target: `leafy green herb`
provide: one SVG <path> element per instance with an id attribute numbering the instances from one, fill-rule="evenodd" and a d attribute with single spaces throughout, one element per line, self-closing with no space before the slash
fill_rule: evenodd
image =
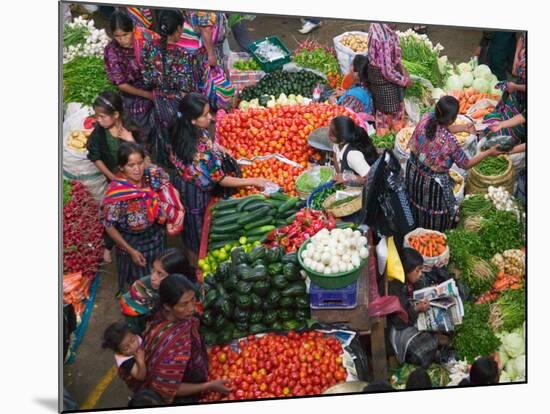
<path id="1" fill-rule="evenodd" d="M 395 144 L 395 139 L 396 135 L 395 134 L 390 132 L 382 136 L 375 135 L 371 137 L 373 143 L 376 148 L 390 149 L 394 149 L 393 148 Z"/>
<path id="2" fill-rule="evenodd" d="M 464 199 L 460 206 L 460 214 L 462 219 L 474 216 L 483 217 L 492 211 L 496 211 L 493 204 L 490 200 L 486 199 L 484 194 L 475 194 Z"/>
<path id="3" fill-rule="evenodd" d="M 502 343 L 495 335 L 488 325 L 490 311 L 489 304 L 477 304 L 464 303 L 464 314 L 463 323 L 457 326 L 455 336 L 452 342 L 454 347 L 460 355 L 461 359 L 465 358 L 468 362 L 472 363 L 477 356 L 486 356 L 495 352 Z"/>
<path id="4" fill-rule="evenodd" d="M 327 75 L 331 73 L 336 74 L 340 73 L 338 61 L 335 56 L 323 48 L 317 48 L 310 51 L 304 49 L 300 52 L 294 55 L 293 59 L 295 63 L 301 66 L 317 70 Z"/>
<path id="5" fill-rule="evenodd" d="M 509 332 L 521 327 L 526 318 L 525 301 L 525 289 L 518 289 L 516 290 L 510 289 L 504 291 L 495 304 L 499 306 L 503 321 L 502 330 Z"/>
<path id="6" fill-rule="evenodd" d="M 64 205 L 70 201 L 72 196 L 71 195 L 72 187 L 71 183 L 67 180 L 64 179 L 63 182 L 63 205 Z"/>
<path id="7" fill-rule="evenodd" d="M 99 57 L 91 56 L 81 56 L 75 58 L 63 66 L 64 99 L 64 103 L 76 102 L 91 106 L 99 93 L 105 90 L 117 90 L 109 80 L 105 71 L 103 59 Z"/>
<path id="8" fill-rule="evenodd" d="M 494 209 L 488 213 L 482 221 L 481 228 L 478 233 L 482 244 L 491 257 L 495 254 L 511 249 L 517 249 L 525 245 L 524 228 L 522 222 L 518 221 L 516 214 L 511 211 L 498 210 Z"/>

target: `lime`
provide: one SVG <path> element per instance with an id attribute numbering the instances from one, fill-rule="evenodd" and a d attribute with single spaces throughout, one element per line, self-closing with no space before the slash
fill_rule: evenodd
<path id="1" fill-rule="evenodd" d="M 199 267 L 202 269 L 206 263 L 207 262 L 203 259 L 200 259 L 198 262 Z"/>
<path id="2" fill-rule="evenodd" d="M 211 266 L 207 264 L 206 263 L 202 269 L 203 273 L 209 273 L 211 270 Z"/>
<path id="3" fill-rule="evenodd" d="M 228 260 L 229 256 L 227 252 L 223 251 L 220 253 L 219 260 L 221 262 Z"/>
<path id="4" fill-rule="evenodd" d="M 215 250 L 212 252 L 212 256 L 215 258 L 218 258 L 220 256 L 220 252 L 219 250 Z"/>
<path id="5" fill-rule="evenodd" d="M 231 244 L 227 244 L 224 247 L 224 249 L 226 252 L 230 252 L 231 251 L 233 246 Z"/>
<path id="6" fill-rule="evenodd" d="M 262 245 L 261 244 L 261 242 L 259 241 L 255 241 L 253 244 L 254 247 Z"/>
<path id="7" fill-rule="evenodd" d="M 242 245 L 246 245 L 247 243 L 247 238 L 244 236 L 243 236 L 239 238 L 239 243 Z"/>

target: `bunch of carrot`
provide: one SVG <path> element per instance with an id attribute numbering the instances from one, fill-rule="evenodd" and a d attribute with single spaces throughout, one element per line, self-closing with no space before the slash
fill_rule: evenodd
<path id="1" fill-rule="evenodd" d="M 85 301 L 89 298 L 89 294 L 92 278 L 82 275 L 82 272 L 65 274 L 63 278 L 63 299 L 65 304 L 72 304 L 77 316 L 81 316 L 85 308 Z"/>
<path id="2" fill-rule="evenodd" d="M 495 107 L 493 106 L 487 106 L 489 107 L 479 109 L 475 111 L 471 114 L 471 117 L 475 120 L 482 120 L 484 116 L 488 114 L 493 112 Z"/>
<path id="3" fill-rule="evenodd" d="M 471 88 L 460 91 L 452 91 L 447 94 L 454 96 L 459 102 L 459 114 L 466 114 L 469 109 L 481 99 L 489 99 L 498 100 L 499 98 L 498 96 L 493 94 L 483 93 Z"/>
<path id="4" fill-rule="evenodd" d="M 416 250 L 422 255 L 428 257 L 434 257 L 439 256 L 445 252 L 447 245 L 445 236 L 435 233 L 428 232 L 421 235 L 415 236 L 410 236 L 408 240 L 410 246 Z"/>
<path id="5" fill-rule="evenodd" d="M 491 302 L 497 299 L 504 290 L 511 289 L 516 290 L 522 288 L 524 281 L 522 275 L 510 275 L 505 273 L 501 271 L 497 275 L 492 287 L 489 291 L 479 297 L 476 303 L 479 304 Z"/>

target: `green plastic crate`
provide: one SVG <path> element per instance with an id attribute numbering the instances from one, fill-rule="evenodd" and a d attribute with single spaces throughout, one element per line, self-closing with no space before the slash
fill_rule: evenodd
<path id="1" fill-rule="evenodd" d="M 290 58 L 291 54 L 287 47 L 283 44 L 279 38 L 275 36 L 269 36 L 262 39 L 256 41 L 251 44 L 249 48 L 254 59 L 259 63 L 261 67 L 264 72 L 271 72 L 282 67 L 285 64 L 290 62 Z M 271 43 L 281 48 L 285 56 L 279 59 L 272 61 L 266 61 L 262 58 L 256 54 L 256 50 L 259 44 L 265 41 L 266 39 Z"/>

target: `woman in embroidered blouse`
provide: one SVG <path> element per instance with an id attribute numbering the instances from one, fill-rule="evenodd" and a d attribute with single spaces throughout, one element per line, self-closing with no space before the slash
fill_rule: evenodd
<path id="1" fill-rule="evenodd" d="M 196 57 L 177 44 L 183 32 L 183 16 L 180 12 L 173 10 L 163 10 L 159 17 L 160 41 L 145 44 L 142 54 L 144 69 L 143 75 L 145 84 L 153 90 L 155 111 L 159 125 L 159 132 L 155 144 L 155 161 L 162 165 L 167 165 L 167 157 L 164 139 L 167 135 L 166 130 L 170 125 L 175 117 L 179 101 L 189 92 L 197 91 L 201 76 Z"/>
<path id="2" fill-rule="evenodd" d="M 144 335 L 144 346 L 147 375 L 143 387 L 154 391 L 161 396 L 166 404 L 198 402 L 203 392 L 217 392 L 226 394 L 231 391 L 225 386 L 227 380 L 207 381 L 208 375 L 208 360 L 206 350 L 198 331 L 199 321 L 195 315 L 196 296 L 195 285 L 182 274 L 171 274 L 161 282 L 159 289 L 160 309 L 153 319 L 147 326 Z"/>
<path id="3" fill-rule="evenodd" d="M 182 218 L 173 207 L 159 198 L 158 192 L 170 184 L 168 173 L 157 167 L 145 167 L 145 152 L 137 143 L 125 142 L 120 145 L 118 152 L 118 164 L 120 171 L 109 185 L 101 205 L 101 220 L 108 234 L 116 245 L 119 290 L 121 294 L 126 282 L 131 283 L 140 278 L 150 274 L 153 262 L 156 257 L 165 249 L 165 231 L 162 225 L 169 219 Z"/>
<path id="4" fill-rule="evenodd" d="M 458 143 L 453 134 L 459 132 L 474 132 L 473 124 L 465 125 L 452 125 L 455 121 L 458 114 L 459 104 L 453 96 L 443 96 L 436 105 L 434 113 L 426 113 L 415 129 L 409 143 L 410 157 L 407 163 L 405 180 L 410 203 L 417 226 L 442 232 L 452 227 L 458 208 L 453 191 L 454 182 L 448 173 L 454 162 L 459 168 L 466 169 L 472 168 L 488 156 L 494 156 L 500 154 L 496 146 L 481 152 L 469 159 Z"/>
<path id="5" fill-rule="evenodd" d="M 403 89 L 412 83 L 401 61 L 401 50 L 398 37 L 388 24 L 374 23 L 369 26 L 368 64 L 368 76 L 370 84 L 370 89 L 374 100 L 376 129 L 379 135 L 384 135 L 390 130 L 397 132 L 402 128 L 404 115 L 404 96 Z"/>
<path id="6" fill-rule="evenodd" d="M 182 203 L 186 210 L 184 229 L 182 235 L 184 244 L 188 250 L 190 262 L 195 266 L 200 240 L 204 213 L 211 196 L 211 192 L 216 186 L 229 187 L 239 187 L 252 186 L 263 189 L 270 181 L 262 178 L 239 178 L 231 176 L 225 174 L 222 168 L 221 155 L 225 150 L 208 137 L 208 128 L 212 119 L 208 102 L 204 96 L 196 93 L 190 93 L 183 98 L 179 107 L 180 114 L 171 130 L 170 162 L 176 170 L 173 183 L 180 193 Z"/>
<path id="7" fill-rule="evenodd" d="M 187 11 L 186 15 L 190 23 L 200 34 L 205 51 L 203 58 L 207 60 L 210 66 L 223 65 L 223 42 L 225 38 L 225 31 L 227 23 L 227 20 L 224 14 L 219 12 L 191 11 Z"/>
<path id="8" fill-rule="evenodd" d="M 159 36 L 155 33 L 142 27 L 135 26 L 129 16 L 121 11 L 116 11 L 111 15 L 110 22 L 111 35 L 113 39 L 105 48 L 104 55 L 105 69 L 110 81 L 119 89 L 123 102 L 125 112 L 139 127 L 147 142 L 152 140 L 156 123 L 153 108 L 153 93 L 150 87 L 145 85 L 143 77 L 143 63 L 141 57 L 142 50 L 146 42 L 158 40 Z"/>

